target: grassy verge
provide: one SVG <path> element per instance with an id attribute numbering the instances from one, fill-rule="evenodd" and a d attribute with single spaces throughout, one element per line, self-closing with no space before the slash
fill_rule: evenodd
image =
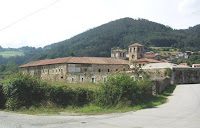
<path id="1" fill-rule="evenodd" d="M 150 108 L 160 105 L 166 102 L 167 101 L 167 97 L 171 95 L 176 87 L 176 85 L 171 85 L 167 87 L 163 93 L 158 95 L 147 101 L 133 106 L 124 105 L 123 102 L 121 106 L 106 108 L 107 107 L 102 107 L 91 105 L 89 105 L 81 107 L 77 107 L 69 106 L 66 108 L 62 108 L 52 107 L 48 108 L 40 107 L 41 108 L 30 107 L 29 109 L 25 108 L 22 108 L 17 111 L 17 112 L 25 114 L 29 114 L 34 115 L 43 114 L 47 115 L 52 114 L 71 115 L 95 115 L 113 113 L 121 113 L 131 111 L 136 111 L 141 109 Z"/>

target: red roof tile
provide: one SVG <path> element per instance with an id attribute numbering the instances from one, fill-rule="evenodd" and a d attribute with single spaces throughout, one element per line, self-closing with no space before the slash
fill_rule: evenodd
<path id="1" fill-rule="evenodd" d="M 49 59 L 45 60 L 41 60 L 28 63 L 19 67 L 22 67 L 20 68 L 25 67 L 31 67 L 45 65 L 58 64 L 67 63 L 76 64 L 74 63 L 78 64 L 82 64 L 80 63 L 87 64 L 119 64 L 128 65 L 128 61 L 127 60 L 117 59 L 111 58 L 95 57 L 65 57 L 65 58 Z"/>
<path id="2" fill-rule="evenodd" d="M 131 45 L 128 47 L 140 46 L 140 47 L 144 46 L 138 43 L 135 43 Z"/>

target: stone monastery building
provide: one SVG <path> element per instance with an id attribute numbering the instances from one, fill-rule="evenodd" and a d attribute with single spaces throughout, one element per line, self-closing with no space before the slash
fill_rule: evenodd
<path id="1" fill-rule="evenodd" d="M 102 81 L 102 82 L 107 80 L 107 77 L 116 73 L 123 72 L 133 69 L 136 66 L 141 67 L 149 63 L 159 63 L 161 58 L 157 57 L 159 56 L 154 56 L 157 58 L 146 58 L 144 54 L 144 46 L 140 44 L 137 43 L 130 45 L 128 49 L 128 53 L 126 50 L 116 49 L 111 51 L 111 57 L 69 57 L 53 59 L 41 60 L 28 63 L 24 65 L 20 66 L 20 70 L 22 73 L 37 77 L 37 78 L 49 81 L 60 81 L 72 83 L 83 82 L 90 82 L 94 83 Z"/>

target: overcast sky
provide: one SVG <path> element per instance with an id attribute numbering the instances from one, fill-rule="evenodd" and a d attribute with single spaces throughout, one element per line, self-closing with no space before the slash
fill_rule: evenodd
<path id="1" fill-rule="evenodd" d="M 114 20 L 126 17 L 137 19 L 138 18 L 142 18 L 169 26 L 175 29 L 183 29 L 200 24 L 200 0 L 0 0 L 0 45 L 5 48 L 9 47 L 14 48 L 25 46 L 43 47 L 43 46 L 67 39 L 68 39 L 80 33 L 90 29 L 101 25 Z"/>

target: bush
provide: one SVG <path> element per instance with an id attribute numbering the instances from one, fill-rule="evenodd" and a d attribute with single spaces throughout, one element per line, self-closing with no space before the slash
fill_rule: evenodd
<path id="1" fill-rule="evenodd" d="M 69 105 L 80 106 L 82 106 L 86 104 L 89 104 L 91 98 L 89 98 L 93 95 L 93 91 L 90 90 L 85 88 L 77 88 L 73 89 L 66 86 L 67 85 L 57 86 L 53 86 L 47 85 L 47 83 L 41 81 L 33 77 L 26 75 L 18 74 L 11 79 L 10 79 L 5 82 L 3 86 L 3 92 L 6 98 L 6 101 L 5 105 L 7 109 L 13 110 L 18 109 L 22 107 L 28 108 L 32 106 L 36 107 L 40 107 L 41 105 L 44 107 L 52 106 L 53 105 L 57 107 L 65 107 Z"/>
<path id="2" fill-rule="evenodd" d="M 17 109 L 21 107 L 21 106 L 25 106 L 28 107 L 33 105 L 35 106 L 39 105 L 40 102 L 45 99 L 45 93 L 46 83 L 40 81 L 33 77 L 31 77 L 27 75 L 17 74 L 11 79 L 4 83 L 3 87 L 3 91 L 7 101 L 6 102 L 6 108 L 11 109 Z"/>
<path id="3" fill-rule="evenodd" d="M 114 77 L 110 77 L 106 83 L 101 84 L 101 89 L 95 92 L 94 104 L 101 106 L 116 106 L 121 103 L 133 105 L 145 100 L 152 96 L 152 90 L 153 82 L 147 79 L 146 79 L 139 81 L 135 81 L 129 76 L 131 75 L 124 74 L 120 74 L 122 75 L 117 75 Z"/>

